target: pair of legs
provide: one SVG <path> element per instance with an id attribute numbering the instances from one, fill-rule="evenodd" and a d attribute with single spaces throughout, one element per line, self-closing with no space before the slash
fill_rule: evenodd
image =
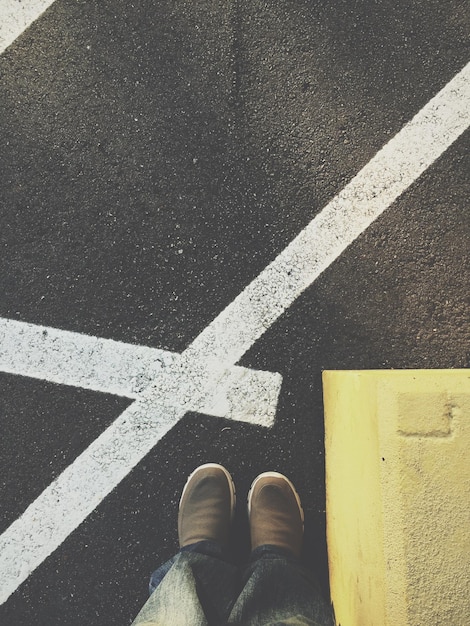
<path id="1" fill-rule="evenodd" d="M 226 556 L 231 524 L 235 508 L 235 490 L 231 476 L 224 467 L 214 464 L 206 464 L 196 469 L 188 479 L 182 494 L 178 519 L 179 553 L 154 572 L 150 581 L 150 598 L 134 621 L 132 626 L 202 626 L 230 624 L 247 626 L 302 625 L 329 626 L 333 624 L 329 608 L 312 576 L 299 563 L 303 533 L 303 512 L 298 494 L 290 481 L 279 473 L 266 472 L 256 478 L 249 492 L 248 503 L 252 551 L 249 563 L 243 572 L 229 561 Z"/>

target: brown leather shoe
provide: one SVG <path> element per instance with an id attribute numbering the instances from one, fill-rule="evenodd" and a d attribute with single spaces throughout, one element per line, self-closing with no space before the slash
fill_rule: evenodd
<path id="1" fill-rule="evenodd" d="M 252 484 L 248 497 L 248 509 L 250 524 L 252 550 L 262 545 L 269 544 L 288 550 L 298 558 L 300 557 L 302 544 L 304 515 L 299 496 L 291 482 L 282 474 L 275 472 L 266 472 L 258 476 Z"/>
<path id="2" fill-rule="evenodd" d="M 228 543 L 230 527 L 235 508 L 235 489 L 230 473 L 222 466 L 211 462 L 200 466 L 190 475 L 183 490 L 179 506 L 178 525 L 179 545 L 182 547 L 206 540 L 212 540 L 224 546 Z"/>

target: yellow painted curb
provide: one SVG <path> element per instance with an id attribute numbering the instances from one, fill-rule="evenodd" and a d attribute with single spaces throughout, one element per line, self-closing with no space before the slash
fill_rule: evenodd
<path id="1" fill-rule="evenodd" d="M 337 624 L 343 626 L 468 626 L 470 622 L 470 370 L 378 370 L 374 371 L 324 371 L 323 378 L 325 421 L 327 534 L 331 595 Z"/>

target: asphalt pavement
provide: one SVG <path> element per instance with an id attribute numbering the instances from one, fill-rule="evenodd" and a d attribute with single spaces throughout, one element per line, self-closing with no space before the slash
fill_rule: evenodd
<path id="1" fill-rule="evenodd" d="M 181 353 L 418 111 L 466 65 L 469 55 L 469 13 L 465 0 L 368 0 L 181 2 L 58 0 L 0 56 L 0 166 L 1 240 L 0 317 Z M 306 513 L 305 564 L 315 570 L 327 595 L 323 421 L 321 374 L 323 369 L 450 368 L 470 367 L 468 130 L 293 303 L 238 363 L 250 369 L 278 372 L 284 377 L 273 427 L 267 428 L 197 413 L 187 413 L 129 474 L 0 607 L 0 623 L 9 626 L 56 626 L 129 624 L 146 599 L 148 574 L 177 550 L 176 520 L 179 495 L 188 474 L 201 462 L 222 462 L 234 476 L 241 506 L 254 476 L 269 469 L 287 473 L 300 492 Z M 130 405 L 130 399 L 4 373 L 0 374 L 0 533 L 7 529 L 56 477 Z M 248 554 L 246 512 L 237 511 L 234 558 L 240 561 Z"/>

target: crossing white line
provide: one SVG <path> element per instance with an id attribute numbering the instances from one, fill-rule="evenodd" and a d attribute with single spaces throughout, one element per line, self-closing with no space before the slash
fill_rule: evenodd
<path id="1" fill-rule="evenodd" d="M 160 376 L 164 369 L 174 368 L 181 355 L 164 350 L 135 345 L 8 319 L 0 318 L 0 371 L 41 379 L 60 384 L 80 387 L 135 399 Z M 273 423 L 282 380 L 281 374 L 252 370 L 237 366 L 227 368 L 216 397 L 199 408 L 205 414 L 253 423 L 258 425 L 269 426 Z"/>
<path id="2" fill-rule="evenodd" d="M 4 601 L 55 548 L 60 544 L 184 414 L 190 400 L 192 406 L 201 406 L 216 392 L 220 372 L 233 365 L 315 279 L 401 194 L 465 131 L 470 122 L 470 63 L 436 95 L 356 176 L 293 241 L 191 344 L 174 367 L 170 368 L 148 389 L 61 474 L 0 537 L 0 578 L 2 582 L 0 602 Z"/>
<path id="3" fill-rule="evenodd" d="M 56 0 L 1 0 L 0 5 L 0 53 L 1 55 L 12 42 L 43 13 Z"/>

